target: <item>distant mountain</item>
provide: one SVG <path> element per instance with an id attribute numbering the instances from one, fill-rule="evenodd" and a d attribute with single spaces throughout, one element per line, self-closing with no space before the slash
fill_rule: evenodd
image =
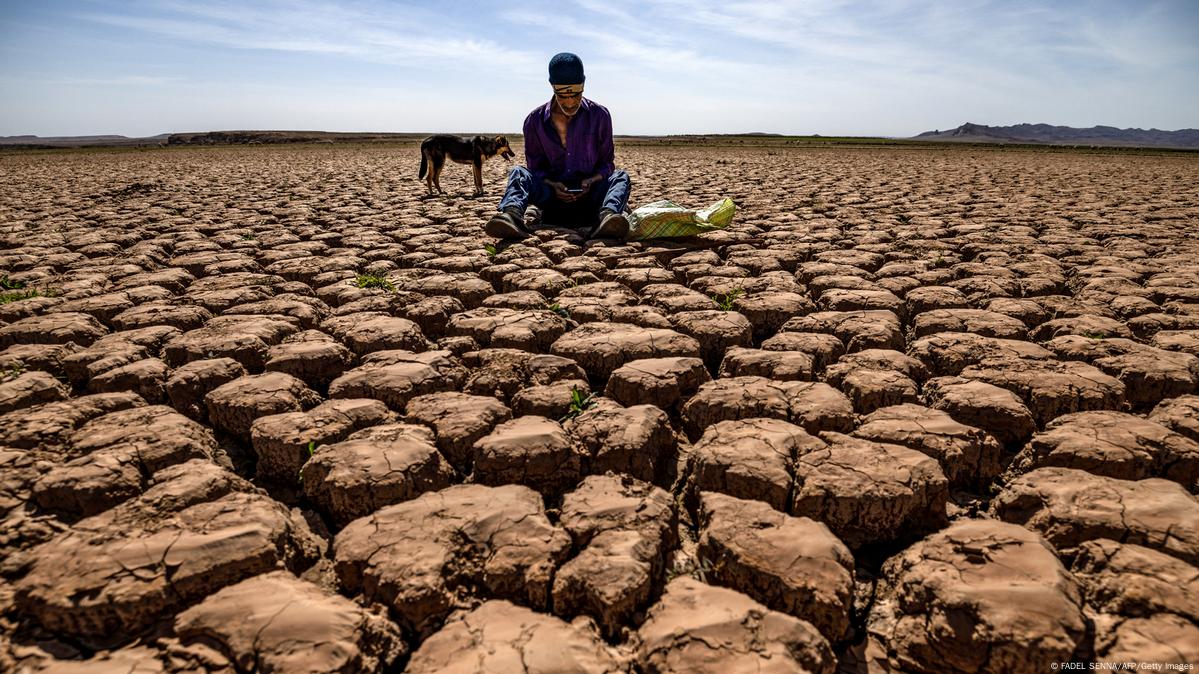
<path id="1" fill-rule="evenodd" d="M 0 136 L 0 145 L 7 146 L 36 147 L 75 147 L 92 146 L 155 145 L 165 141 L 169 134 L 162 134 L 155 136 L 140 138 L 134 138 L 112 134 L 105 135 L 44 137 L 32 135 Z"/>
<path id="2" fill-rule="evenodd" d="M 1042 124 L 1020 124 L 1008 126 L 990 126 L 971 123 L 966 123 L 954 129 L 943 131 L 938 130 L 925 132 L 913 137 L 918 140 L 931 141 L 998 143 L 1029 143 L 1063 145 L 1081 145 L 1199 149 L 1199 129 L 1184 129 L 1173 131 L 1133 128 L 1123 129 L 1107 126 L 1080 128 Z"/>

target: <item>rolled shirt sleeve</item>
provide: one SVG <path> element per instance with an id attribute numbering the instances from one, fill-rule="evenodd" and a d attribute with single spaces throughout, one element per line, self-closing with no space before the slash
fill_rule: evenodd
<path id="1" fill-rule="evenodd" d="M 526 167 L 537 181 L 544 181 L 552 169 L 551 162 L 542 144 L 542 135 L 539 131 L 540 119 L 540 108 L 527 115 L 523 128 Z"/>
<path id="2" fill-rule="evenodd" d="M 603 112 L 602 118 L 598 123 L 596 131 L 597 153 L 596 171 L 604 180 L 608 179 L 615 169 L 614 162 L 614 147 L 611 116 L 605 108 L 598 106 Z"/>

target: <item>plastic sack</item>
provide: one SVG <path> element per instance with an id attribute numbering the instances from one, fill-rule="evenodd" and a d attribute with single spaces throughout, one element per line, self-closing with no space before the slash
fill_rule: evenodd
<path id="1" fill-rule="evenodd" d="M 669 200 L 662 200 L 643 205 L 632 212 L 629 217 L 630 227 L 627 239 L 636 240 L 692 236 L 725 228 L 730 224 L 735 213 L 735 203 L 729 198 L 725 198 L 700 211 L 684 208 Z"/>

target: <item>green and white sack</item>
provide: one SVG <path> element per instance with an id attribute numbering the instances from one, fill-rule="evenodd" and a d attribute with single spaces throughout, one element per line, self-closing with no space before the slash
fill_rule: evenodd
<path id="1" fill-rule="evenodd" d="M 641 206 L 632 212 L 629 217 L 630 225 L 628 239 L 635 240 L 693 236 L 725 228 L 730 224 L 735 213 L 735 203 L 729 198 L 725 198 L 700 211 L 684 208 L 669 200 L 661 200 Z"/>

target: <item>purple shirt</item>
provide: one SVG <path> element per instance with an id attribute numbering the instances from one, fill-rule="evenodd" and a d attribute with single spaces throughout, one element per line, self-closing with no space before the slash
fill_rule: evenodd
<path id="1" fill-rule="evenodd" d="M 568 123 L 567 144 L 563 146 L 551 120 L 553 98 L 546 104 L 535 108 L 525 119 L 523 129 L 527 167 L 538 181 L 548 177 L 560 182 L 575 183 L 598 173 L 606 180 L 614 170 L 614 150 L 611 119 L 608 109 L 584 97 L 577 113 Z"/>

